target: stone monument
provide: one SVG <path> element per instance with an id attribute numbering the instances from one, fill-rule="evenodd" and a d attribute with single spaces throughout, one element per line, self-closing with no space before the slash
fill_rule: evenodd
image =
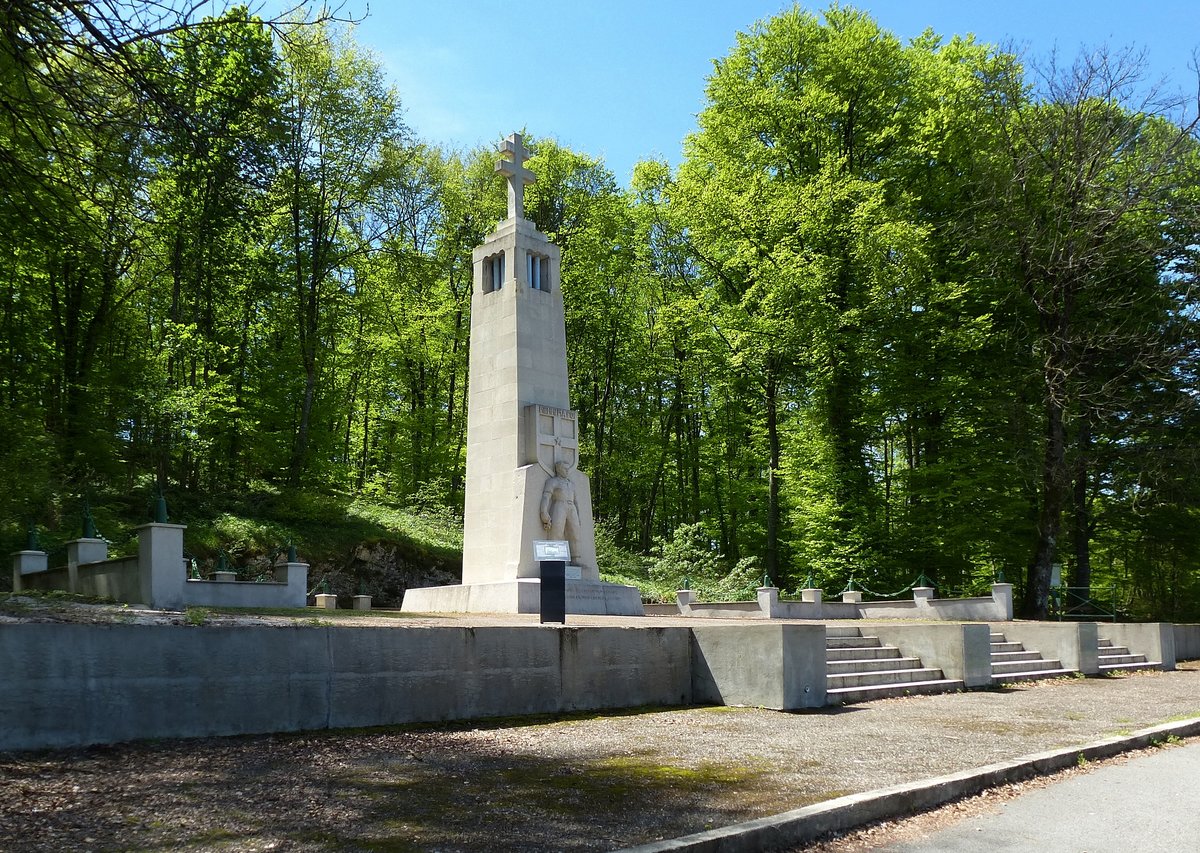
<path id="1" fill-rule="evenodd" d="M 508 181 L 508 215 L 473 253 L 473 268 L 464 531 L 463 584 L 407 590 L 401 609 L 412 612 L 539 612 L 539 568 L 532 549 L 534 540 L 565 540 L 571 545 L 566 584 L 567 613 L 641 615 L 643 610 L 637 588 L 600 582 L 596 560 L 589 480 L 578 468 L 578 416 L 570 407 L 559 249 L 523 215 L 523 188 L 537 179 L 523 164 L 527 156 L 520 133 L 506 138 L 501 153 L 512 156 L 495 164 Z"/>

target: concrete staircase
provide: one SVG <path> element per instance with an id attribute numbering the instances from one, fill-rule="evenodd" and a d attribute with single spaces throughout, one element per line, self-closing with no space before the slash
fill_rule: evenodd
<path id="1" fill-rule="evenodd" d="M 940 669 L 924 667 L 920 659 L 903 656 L 897 647 L 882 645 L 877 637 L 863 635 L 857 627 L 826 625 L 827 705 L 841 705 L 908 695 L 948 692 L 963 689 L 962 680 L 945 679 Z"/>
<path id="2" fill-rule="evenodd" d="M 1071 670 L 1062 668 L 1061 660 L 1053 659 L 1044 659 L 1038 650 L 1026 650 L 1020 642 L 1009 642 L 1003 633 L 991 633 L 991 668 L 993 682 L 999 684 L 1057 677 L 1071 674 Z"/>
<path id="3" fill-rule="evenodd" d="M 1121 646 L 1115 646 L 1111 640 L 1099 638 L 1098 643 L 1099 668 L 1101 673 L 1145 669 L 1162 669 L 1162 662 L 1149 662 L 1144 654 L 1131 653 L 1128 648 Z"/>

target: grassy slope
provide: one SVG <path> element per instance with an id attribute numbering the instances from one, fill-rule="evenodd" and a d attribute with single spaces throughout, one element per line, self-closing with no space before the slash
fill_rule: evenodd
<path id="1" fill-rule="evenodd" d="M 185 551 L 205 576 L 213 570 L 222 551 L 244 578 L 262 571 L 292 541 L 300 558 L 310 563 L 310 588 L 326 580 L 332 592 L 348 596 L 365 589 L 383 606 L 398 606 L 401 591 L 408 586 L 455 582 L 461 577 L 462 521 L 444 508 L 404 508 L 348 496 L 276 489 L 264 486 L 231 496 L 217 497 L 184 493 L 168 495 L 170 522 L 186 524 Z M 137 553 L 136 527 L 148 520 L 152 497 L 148 492 L 92 496 L 91 507 L 100 535 L 109 540 L 112 556 Z M 657 589 L 648 576 L 643 559 L 621 549 L 601 529 L 598 543 L 604 580 L 640 586 L 647 598 L 658 599 L 670 592 Z M 39 525 L 40 547 L 51 552 L 51 563 L 64 561 L 64 542 L 81 534 L 80 502 L 63 499 L 61 512 Z M 11 519 L 0 525 L 0 546 L 10 552 L 25 547 L 24 526 Z M 11 587 L 11 577 L 0 572 L 0 591 Z"/>

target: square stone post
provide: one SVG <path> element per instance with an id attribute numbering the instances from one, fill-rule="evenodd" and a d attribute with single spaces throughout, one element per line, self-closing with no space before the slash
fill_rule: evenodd
<path id="1" fill-rule="evenodd" d="M 79 565 L 107 560 L 108 554 L 108 544 L 106 540 L 99 538 L 81 538 L 67 542 L 68 591 L 74 593 L 79 592 L 78 573 Z"/>
<path id="2" fill-rule="evenodd" d="M 1001 618 L 1005 621 L 1012 621 L 1013 617 L 1013 588 L 1012 584 L 1006 583 L 994 583 L 992 586 L 992 595 L 993 599 L 1003 614 Z"/>
<path id="3" fill-rule="evenodd" d="M 370 611 L 372 608 L 372 596 L 363 594 L 353 596 L 353 610 Z"/>
<path id="4" fill-rule="evenodd" d="M 689 589 L 677 590 L 677 602 L 681 615 L 690 615 L 691 610 L 691 606 L 696 600 L 696 594 L 694 590 Z"/>
<path id="5" fill-rule="evenodd" d="M 187 574 L 183 561 L 183 535 L 186 525 L 162 523 L 149 523 L 136 528 L 139 544 L 138 554 L 141 595 L 142 602 L 151 608 L 181 610 L 185 605 L 183 592 Z"/>
<path id="6" fill-rule="evenodd" d="M 821 604 L 823 597 L 823 590 L 819 588 L 806 588 L 801 590 L 801 601 L 806 603 Z"/>
<path id="7" fill-rule="evenodd" d="M 779 589 L 772 587 L 761 587 L 757 589 L 757 600 L 762 614 L 767 618 L 771 618 L 778 609 Z"/>
<path id="8" fill-rule="evenodd" d="M 914 587 L 912 591 L 913 593 L 913 600 L 917 603 L 918 607 L 927 606 L 929 601 L 933 598 L 935 588 L 929 587 Z"/>
<path id="9" fill-rule="evenodd" d="M 24 550 L 12 553 L 13 585 L 13 592 L 19 592 L 23 590 L 22 575 L 48 571 L 48 552 L 31 550 Z"/>
<path id="10" fill-rule="evenodd" d="M 855 590 L 842 591 L 842 601 L 845 603 L 851 603 L 858 604 L 862 602 L 862 592 Z"/>
<path id="11" fill-rule="evenodd" d="M 277 582 L 287 584 L 288 588 L 286 594 L 287 606 L 302 608 L 307 605 L 307 581 L 309 564 L 304 562 L 293 562 L 289 561 L 275 565 L 275 578 Z"/>
<path id="12" fill-rule="evenodd" d="M 317 608 L 330 609 L 337 609 L 337 598 L 336 594 L 324 593 L 315 595 L 315 605 Z"/>

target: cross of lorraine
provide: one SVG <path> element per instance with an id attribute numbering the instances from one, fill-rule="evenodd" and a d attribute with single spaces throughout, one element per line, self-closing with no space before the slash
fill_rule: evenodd
<path id="1" fill-rule="evenodd" d="M 507 214 L 509 219 L 523 219 L 523 197 L 525 185 L 537 182 L 533 172 L 524 167 L 524 162 L 529 158 L 529 154 L 523 143 L 523 136 L 519 133 L 514 133 L 505 139 L 501 147 L 501 154 L 511 155 L 511 159 L 500 159 L 495 166 L 495 171 L 505 176 L 508 182 L 508 209 Z"/>

